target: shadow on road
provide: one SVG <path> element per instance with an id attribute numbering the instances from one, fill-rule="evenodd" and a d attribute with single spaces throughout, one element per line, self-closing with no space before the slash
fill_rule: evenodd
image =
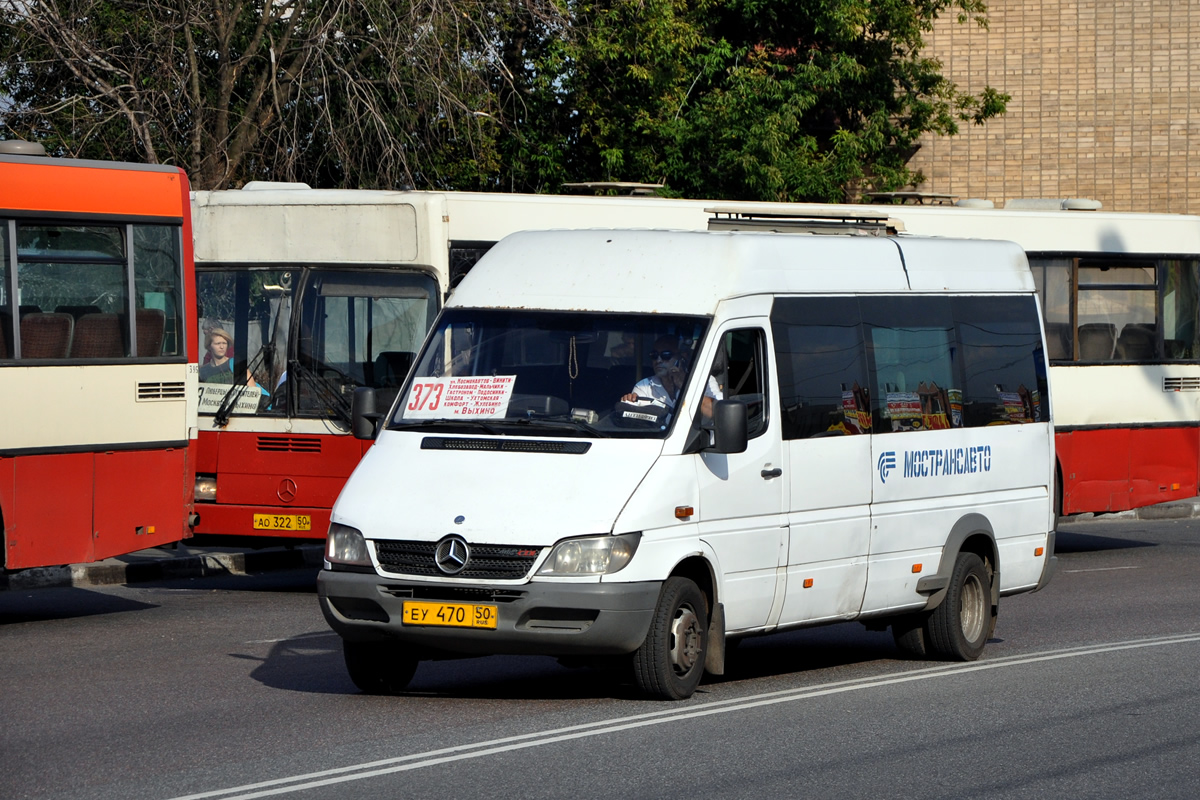
<path id="1" fill-rule="evenodd" d="M 492 656 L 422 662 L 403 697 L 461 699 L 539 700 L 644 699 L 634 685 L 627 658 L 615 658 L 608 662 L 576 667 L 565 666 L 552 657 L 524 656 Z M 901 657 L 889 632 L 870 632 L 854 622 L 744 640 L 728 653 L 726 675 L 716 678 L 709 675 L 701 686 L 738 681 L 895 660 Z M 238 654 L 230 656 L 262 662 L 250 675 L 266 686 L 280 690 L 319 694 L 359 694 L 345 670 L 340 639 L 333 631 L 312 633 L 275 643 L 266 657 Z"/>
<path id="2" fill-rule="evenodd" d="M 111 595 L 82 588 L 64 588 L 0 591 L 0 626 L 11 624 L 76 618 L 154 609 L 157 605 Z"/>
<path id="3" fill-rule="evenodd" d="M 1150 547 L 1157 547 L 1158 543 L 1145 541 L 1086 533 L 1073 532 L 1060 527 L 1057 533 L 1055 543 L 1055 553 L 1060 554 L 1093 552 Z"/>

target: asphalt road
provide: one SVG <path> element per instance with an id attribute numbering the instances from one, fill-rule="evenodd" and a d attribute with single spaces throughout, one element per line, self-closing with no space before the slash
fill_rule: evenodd
<path id="1" fill-rule="evenodd" d="M 1046 591 L 1003 599 L 996 635 L 978 663 L 963 665 L 901 660 L 887 633 L 871 633 L 854 623 L 748 640 L 731 657 L 729 675 L 706 683 L 689 702 L 642 701 L 619 674 L 563 668 L 551 659 L 502 657 L 422 664 L 406 697 L 360 696 L 344 673 L 338 638 L 328 631 L 316 605 L 313 569 L 93 589 L 65 588 L 0 593 L 0 798 L 457 798 L 1068 797 L 1196 797 L 1200 774 L 1200 520 L 1129 521 L 1069 523 L 1059 532 L 1060 571 Z"/>

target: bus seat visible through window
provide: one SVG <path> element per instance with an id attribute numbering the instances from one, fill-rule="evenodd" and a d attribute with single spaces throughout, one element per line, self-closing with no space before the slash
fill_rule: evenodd
<path id="1" fill-rule="evenodd" d="M 60 359 L 68 357 L 71 347 L 74 322 L 70 314 L 32 312 L 23 316 L 20 321 L 21 358 L 42 359 Z"/>
<path id="2" fill-rule="evenodd" d="M 376 356 L 373 366 L 373 385 L 378 388 L 398 388 L 410 369 L 415 354 L 407 351 L 383 351 Z"/>
<path id="3" fill-rule="evenodd" d="M 1086 323 L 1079 326 L 1078 332 L 1079 340 L 1079 356 L 1081 361 L 1108 361 L 1112 359 L 1115 345 L 1116 335 L 1115 325 L 1111 323 Z"/>
<path id="4" fill-rule="evenodd" d="M 1071 348 L 1070 327 L 1068 323 L 1049 323 L 1045 324 L 1047 355 L 1050 360 L 1072 360 L 1073 356 Z"/>
<path id="5" fill-rule="evenodd" d="M 124 340 L 118 314 L 88 314 L 79 318 L 75 325 L 74 339 L 70 353 L 72 358 L 118 358 L 125 355 Z"/>
<path id="6" fill-rule="evenodd" d="M 98 314 L 102 311 L 98 306 L 92 305 L 60 305 L 55 308 L 56 313 L 66 313 L 71 315 L 76 322 L 80 317 L 89 314 Z"/>
<path id="7" fill-rule="evenodd" d="M 137 353 L 139 357 L 158 357 L 162 355 L 165 327 L 165 312 L 160 309 L 148 308 L 137 309 L 135 321 L 137 342 Z"/>
<path id="8" fill-rule="evenodd" d="M 1142 361 L 1154 359 L 1156 354 L 1156 329 L 1154 325 L 1149 323 L 1129 323 L 1123 327 L 1116 343 L 1116 359 L 1123 361 Z"/>
<path id="9" fill-rule="evenodd" d="M 8 346 L 8 333 L 11 329 L 11 315 L 0 312 L 0 359 L 7 359 L 13 357 Z"/>

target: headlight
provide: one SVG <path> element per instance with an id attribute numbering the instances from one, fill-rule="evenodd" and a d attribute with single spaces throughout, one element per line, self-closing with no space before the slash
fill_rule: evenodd
<path id="1" fill-rule="evenodd" d="M 552 576 L 612 574 L 623 568 L 629 563 L 637 549 L 641 533 L 632 533 L 623 535 L 590 537 L 564 540 L 557 544 L 537 574 Z"/>
<path id="2" fill-rule="evenodd" d="M 194 489 L 194 500 L 200 502 L 216 502 L 217 484 L 216 476 L 210 475 L 198 475 L 195 480 Z"/>
<path id="3" fill-rule="evenodd" d="M 325 555 L 326 560 L 332 564 L 340 564 L 360 566 L 373 566 L 371 560 L 365 539 L 359 531 L 351 527 L 332 522 L 329 530 Z"/>

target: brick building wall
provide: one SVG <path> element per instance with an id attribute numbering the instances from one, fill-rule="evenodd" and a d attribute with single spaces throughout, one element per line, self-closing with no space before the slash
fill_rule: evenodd
<path id="1" fill-rule="evenodd" d="M 989 30 L 943 18 L 927 38 L 927 53 L 941 60 L 945 76 L 965 90 L 977 92 L 987 84 L 1012 96 L 1006 115 L 978 126 L 966 122 L 955 137 L 926 137 L 910 165 L 927 177 L 920 190 L 991 199 L 999 206 L 1012 197 L 1084 197 L 1100 200 L 1106 210 L 1200 213 L 1200 0 L 989 0 Z"/>

